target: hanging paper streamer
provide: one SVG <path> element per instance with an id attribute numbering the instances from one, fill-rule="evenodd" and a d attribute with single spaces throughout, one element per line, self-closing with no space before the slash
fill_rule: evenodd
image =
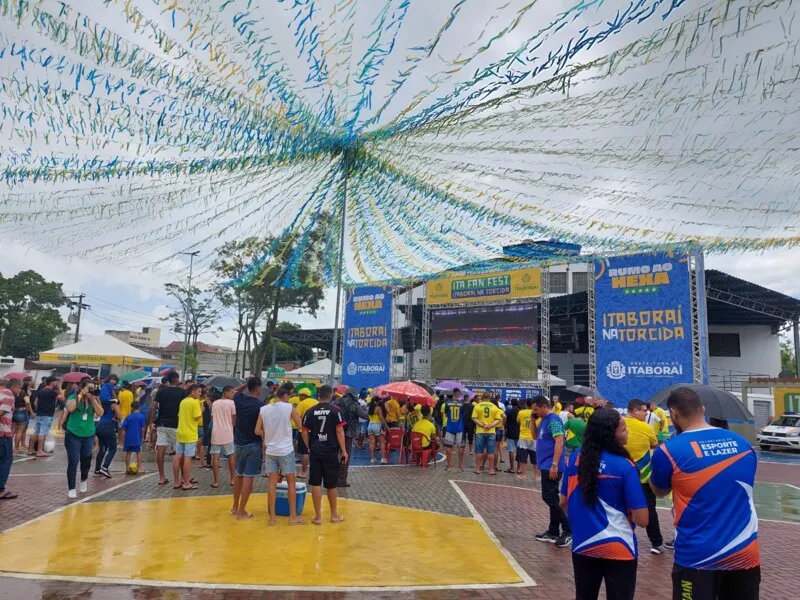
<path id="1" fill-rule="evenodd" d="M 574 0 L 568 4 L 527 0 L 470 1 L 352 0 L 85 0 L 0 0 L 0 231 L 4 237 L 56 254 L 178 272 L 177 253 L 198 248 L 197 273 L 205 277 L 219 243 L 248 236 L 273 236 L 277 242 L 232 284 L 256 285 L 280 258 L 282 282 L 295 287 L 335 283 L 339 265 L 339 240 L 344 233 L 343 280 L 347 283 L 406 282 L 464 266 L 487 271 L 506 246 L 530 240 L 554 239 L 581 244 L 590 255 L 685 248 L 709 252 L 760 251 L 800 244 L 800 163 L 791 156 L 800 131 L 798 35 L 787 24 L 800 16 L 800 4 L 787 0 L 724 0 L 694 3 L 683 0 Z M 326 261 L 322 281 L 302 267 L 313 244 L 320 244 Z M 508 259 L 512 267 L 528 262 L 586 260 L 566 253 Z"/>

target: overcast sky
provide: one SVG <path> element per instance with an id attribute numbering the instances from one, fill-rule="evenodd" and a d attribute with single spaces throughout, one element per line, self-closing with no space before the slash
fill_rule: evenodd
<path id="1" fill-rule="evenodd" d="M 65 257 L 99 234 L 113 240 L 128 229 L 145 232 L 167 221 L 193 217 L 192 206 L 182 206 L 167 214 L 151 214 L 151 218 L 118 225 L 111 221 L 83 222 L 65 244 L 42 251 L 50 231 L 36 222 L 5 232 L 0 270 L 5 277 L 24 269 L 34 269 L 49 279 L 61 281 L 69 294 L 85 293 L 91 308 L 83 317 L 82 332 L 86 335 L 100 334 L 106 329 L 139 329 L 143 326 L 162 327 L 162 344 L 178 338 L 161 319 L 170 312 L 170 302 L 163 292 L 164 283 L 186 277 L 186 257 L 168 257 L 195 242 L 195 235 L 174 233 L 143 242 L 134 257 L 116 254 L 91 258 Z M 393 117 L 420 91 L 435 84 L 436 90 L 422 102 L 421 107 L 473 75 L 477 69 L 505 57 L 567 7 L 580 4 L 574 0 L 550 0 L 533 4 L 527 0 L 466 0 L 454 28 L 419 66 L 384 114 L 385 120 Z M 412 2 L 392 53 L 376 82 L 372 110 L 376 110 L 396 74 L 407 68 L 406 59 L 445 22 L 456 2 Z M 796 251 L 779 250 L 758 254 L 731 254 L 707 257 L 706 268 L 715 268 L 799 298 Z M 659 16 L 627 27 L 623 32 L 582 52 L 580 61 L 590 61 L 688 15 L 689 11 L 726 2 L 687 2 L 663 20 Z M 350 72 L 361 69 L 357 62 L 370 43 L 368 36 L 385 3 L 357 0 Z M 583 27 L 601 26 L 631 4 L 628 0 L 587 1 L 593 9 L 563 28 L 563 36 L 579 35 Z M 69 5 L 83 11 L 127 37 L 140 41 L 118 15 L 122 2 L 100 5 L 94 0 L 75 0 Z M 243 211 L 216 220 L 216 234 L 203 247 L 204 253 L 195 272 L 202 283 L 209 283 L 210 249 L 222 240 L 242 234 L 238 221 Z M 286 28 L 274 27 L 276 39 L 301 83 L 305 57 L 295 53 L 291 30 L 292 13 L 283 12 Z M 335 39 L 336 27 L 345 16 L 339 13 L 335 22 L 326 22 L 326 15 L 334 14 L 334 8 L 348 4 L 335 0 L 320 0 L 314 18 L 320 21 L 323 41 Z M 332 327 L 335 297 L 329 290 L 324 307 L 316 319 L 287 313 L 280 317 L 307 327 Z M 253 216 L 248 232 L 256 234 L 279 230 L 293 214 L 288 210 Z M 483 47 L 479 60 L 467 63 L 460 72 L 439 85 L 436 75 Z M 170 30 L 169 15 L 161 14 L 157 0 L 132 2 L 146 15 L 161 22 Z M 205 342 L 231 345 L 236 343 L 231 319 L 222 324 L 227 330 L 218 336 L 204 336 Z M 758 202 L 766 204 L 790 187 L 778 179 L 765 188 Z M 565 126 L 561 132 L 519 131 L 518 139 L 567 136 L 573 129 Z M 529 5 L 533 6 L 508 34 L 496 40 L 496 33 L 513 22 L 518 10 Z M 318 89 L 308 85 L 297 92 L 311 105 L 319 102 Z M 614 172 L 621 189 L 642 173 L 623 173 Z M 535 51 L 544 55 L 567 39 L 556 37 Z M 0 23 L 0 33 L 11 39 L 18 33 L 5 22 Z M 143 272 L 141 266 L 167 258 L 158 270 Z M 335 47 L 330 55 L 334 61 L 341 58 L 345 50 Z M 603 207 L 589 199 L 581 200 L 586 209 Z M 593 169 L 603 172 L 602 156 L 598 154 Z M 680 213 L 660 215 L 665 219 L 681 218 Z M 500 236 L 490 241 L 498 246 L 507 241 Z M 401 0 L 389 0 L 393 9 L 402 6 Z M 159 52 L 155 45 L 142 42 L 150 51 Z M 248 2 L 241 0 L 230 5 L 246 7 Z M 727 36 L 724 50 L 731 52 Z M 586 140 L 589 151 L 593 140 Z M 204 11 L 199 3 L 195 10 Z"/>

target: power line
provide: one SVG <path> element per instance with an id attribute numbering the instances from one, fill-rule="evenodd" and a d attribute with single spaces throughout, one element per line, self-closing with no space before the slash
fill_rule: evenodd
<path id="1" fill-rule="evenodd" d="M 115 304 L 111 302 L 97 297 L 92 295 L 87 294 L 87 296 L 104 304 L 106 304 L 118 309 L 124 310 L 138 315 L 142 315 L 147 317 L 152 318 L 158 319 L 158 317 L 154 317 L 154 315 L 146 313 Z"/>

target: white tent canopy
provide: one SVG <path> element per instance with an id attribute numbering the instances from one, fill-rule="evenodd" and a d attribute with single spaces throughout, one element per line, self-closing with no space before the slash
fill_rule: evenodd
<path id="1" fill-rule="evenodd" d="M 298 379 L 309 378 L 322 379 L 330 376 L 332 360 L 326 358 L 321 360 L 286 373 L 286 378 L 291 379 Z M 337 378 L 341 376 L 341 367 L 337 364 L 335 373 Z"/>
<path id="2" fill-rule="evenodd" d="M 65 363 L 122 365 L 134 367 L 143 366 L 159 366 L 162 361 L 159 357 L 148 353 L 109 335 L 104 335 L 85 339 L 79 342 L 40 353 L 39 361 L 45 363 Z"/>

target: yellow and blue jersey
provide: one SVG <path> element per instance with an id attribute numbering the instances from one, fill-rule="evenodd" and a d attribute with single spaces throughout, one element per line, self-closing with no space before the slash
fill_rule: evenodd
<path id="1" fill-rule="evenodd" d="M 463 401 L 449 400 L 443 406 L 443 412 L 445 416 L 445 430 L 449 433 L 460 433 L 464 431 L 464 425 L 462 413 L 464 409 Z"/>

